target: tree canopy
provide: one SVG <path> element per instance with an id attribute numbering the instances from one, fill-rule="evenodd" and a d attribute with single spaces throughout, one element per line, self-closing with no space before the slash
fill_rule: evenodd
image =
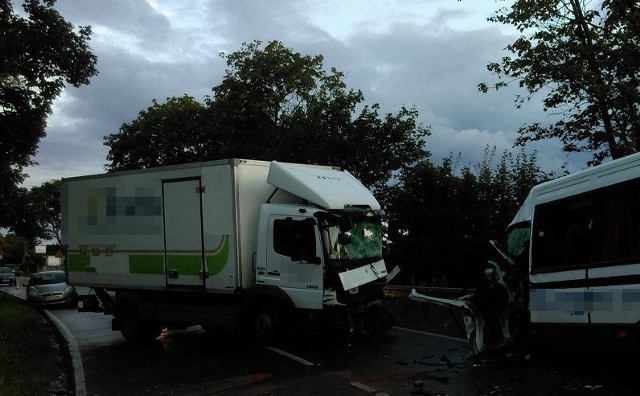
<path id="1" fill-rule="evenodd" d="M 44 240 L 56 240 L 58 245 L 62 245 L 61 236 L 61 187 L 62 181 L 58 179 L 45 182 L 39 186 L 32 187 L 29 191 L 28 198 L 31 204 L 30 205 L 31 212 L 30 216 L 33 227 L 37 229 L 38 237 Z"/>
<path id="2" fill-rule="evenodd" d="M 430 132 L 418 122 L 418 111 L 403 107 L 396 113 L 382 114 L 378 104 L 365 105 L 363 92 L 347 88 L 343 73 L 333 69 L 325 70 L 322 56 L 300 55 L 276 40 L 265 44 L 255 41 L 244 45 L 239 51 L 223 56 L 227 61 L 227 69 L 222 81 L 202 103 L 187 95 L 169 98 L 163 103 L 155 101 L 134 120 L 121 126 L 119 131 L 104 138 L 109 149 L 107 169 L 113 171 L 233 157 L 335 165 L 350 171 L 367 186 L 376 190 L 376 195 L 389 215 L 388 246 L 385 257 L 390 266 L 401 265 L 406 282 L 428 283 L 446 274 L 452 284 L 473 285 L 474 270 L 480 270 L 489 248 L 488 239 L 500 237 L 531 187 L 545 177 L 536 163 L 535 155 L 504 153 L 495 165 L 496 150 L 487 148 L 486 159 L 475 168 L 468 166 L 458 170 L 453 158 L 445 159 L 442 165 L 433 165 L 425 148 L 425 139 Z"/>
<path id="3" fill-rule="evenodd" d="M 228 61 L 223 81 L 213 89 L 213 95 L 200 104 L 191 97 L 170 98 L 162 105 L 156 101 L 134 121 L 121 126 L 118 132 L 105 137 L 105 143 L 109 148 L 107 169 L 111 171 L 232 157 L 334 165 L 348 170 L 370 187 L 382 187 L 395 172 L 427 155 L 424 138 L 430 134 L 429 129 L 419 124 L 417 110 L 402 107 L 396 114 L 380 114 L 379 104 L 363 105 L 364 97 L 362 92 L 346 88 L 343 73 L 333 68 L 328 71 L 324 70 L 322 56 L 302 55 L 274 40 L 263 46 L 259 40 L 244 45 L 236 52 L 221 55 Z"/>
<path id="4" fill-rule="evenodd" d="M 435 165 L 428 161 L 422 161 L 414 167 L 405 169 L 399 177 L 399 184 L 388 188 L 387 210 L 389 215 L 388 237 L 390 241 L 387 250 L 386 260 L 391 268 L 398 264 L 403 270 L 399 278 L 403 283 L 436 286 L 459 286 L 475 287 L 485 263 L 491 252 L 489 240 L 494 239 L 501 241 L 506 229 L 531 187 L 548 177 L 537 164 L 536 154 L 503 152 L 496 164 L 496 149 L 486 147 L 484 160 L 473 168 L 467 165 L 458 170 L 457 160 L 451 157 L 445 159 L 441 165 Z"/>
<path id="5" fill-rule="evenodd" d="M 59 95 L 66 84 L 78 87 L 89 82 L 89 78 L 98 73 L 95 67 L 97 59 L 88 46 L 92 29 L 88 26 L 76 28 L 65 20 L 54 8 L 55 0 L 26 0 L 23 5 L 24 16 L 14 13 L 11 0 L 0 0 L 0 132 L 0 202 L 0 226 L 7 226 L 17 219 L 11 215 L 16 212 L 12 205 L 19 194 L 18 186 L 24 179 L 23 167 L 33 164 L 32 158 L 37 151 L 39 140 L 45 136 L 46 117 L 50 114 L 53 100 Z"/>
<path id="6" fill-rule="evenodd" d="M 509 8 L 501 8 L 488 20 L 514 26 L 522 35 L 506 48 L 512 54 L 488 65 L 488 69 L 498 76 L 497 90 L 515 81 L 530 94 L 516 97 L 516 105 L 520 106 L 538 92 L 544 93 L 544 109 L 555 113 L 557 121 L 549 125 L 538 123 L 521 126 L 516 144 L 523 145 L 530 141 L 553 138 L 561 139 L 564 151 L 571 152 L 587 151 L 593 154 L 590 164 L 596 164 L 610 156 L 615 159 L 640 150 L 640 5 L 634 1 L 604 1 L 599 5 L 586 0 L 518 0 Z M 478 88 L 485 93 L 490 87 L 483 82 Z"/>
<path id="7" fill-rule="evenodd" d="M 131 122 L 122 125 L 119 132 L 105 137 L 105 145 L 111 147 L 106 160 L 111 161 L 109 167 L 111 171 L 142 168 L 193 162 L 215 158 L 216 142 L 212 140 L 213 135 L 209 133 L 203 116 L 204 106 L 188 95 L 177 98 L 168 98 L 165 103 L 159 103 L 154 99 L 151 106 L 139 113 L 138 118 Z"/>

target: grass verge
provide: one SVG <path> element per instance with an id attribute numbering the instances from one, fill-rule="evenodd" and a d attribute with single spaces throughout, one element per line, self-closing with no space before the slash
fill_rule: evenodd
<path id="1" fill-rule="evenodd" d="M 62 345 L 61 337 L 56 329 L 34 308 L 20 300 L 0 292 L 0 395 L 36 395 L 69 394 L 67 373 L 70 365 L 66 349 Z"/>

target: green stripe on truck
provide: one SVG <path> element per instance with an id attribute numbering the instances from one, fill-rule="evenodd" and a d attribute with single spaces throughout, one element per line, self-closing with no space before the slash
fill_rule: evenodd
<path id="1" fill-rule="evenodd" d="M 153 274 L 160 275 L 164 274 L 164 256 L 160 255 L 129 255 L 129 273 L 134 274 Z"/>
<path id="2" fill-rule="evenodd" d="M 192 275 L 199 276 L 202 270 L 202 255 L 173 255 L 167 257 L 168 262 L 167 266 L 168 270 L 177 270 L 181 276 L 184 275 Z"/>
<path id="3" fill-rule="evenodd" d="M 228 235 L 224 235 L 224 243 L 221 249 L 214 255 L 210 255 L 206 256 L 207 269 L 210 276 L 216 275 L 221 272 L 224 268 L 228 259 L 229 255 L 229 239 Z"/>
<path id="4" fill-rule="evenodd" d="M 94 267 L 90 267 L 91 262 L 90 261 L 90 256 L 85 254 L 67 254 L 68 266 L 68 270 L 71 272 L 94 272 L 96 271 Z"/>

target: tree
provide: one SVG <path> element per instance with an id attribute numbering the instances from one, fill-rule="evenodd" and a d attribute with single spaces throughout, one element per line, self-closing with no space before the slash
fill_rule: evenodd
<path id="1" fill-rule="evenodd" d="M 45 240 L 55 239 L 59 245 L 62 245 L 61 236 L 61 185 L 62 183 L 60 179 L 45 182 L 39 186 L 32 187 L 29 193 L 30 206 L 32 211 L 31 217 L 39 232 L 38 238 Z"/>
<path id="2" fill-rule="evenodd" d="M 545 111 L 551 110 L 558 116 L 557 121 L 549 125 L 538 123 L 521 126 L 516 144 L 523 145 L 530 141 L 553 138 L 560 139 L 566 152 L 588 151 L 594 154 L 589 164 L 596 164 L 608 157 L 618 158 L 640 149 L 640 5 L 634 1 L 604 1 L 599 8 L 590 7 L 590 2 L 585 0 L 518 0 L 509 8 L 500 8 L 489 21 L 515 26 L 522 35 L 506 48 L 513 56 L 506 56 L 498 63 L 490 63 L 487 68 L 500 79 L 494 87 L 500 90 L 516 80 L 530 95 L 516 97 L 517 108 L 530 99 L 532 95 L 542 91 L 545 95 L 543 102 Z M 478 88 L 486 93 L 490 87 L 483 82 Z"/>
<path id="3" fill-rule="evenodd" d="M 0 209 L 4 215 L 0 217 L 0 226 L 10 226 L 16 218 L 8 215 L 13 213 L 12 203 L 19 192 L 17 187 L 24 179 L 23 167 L 33 164 L 31 157 L 36 153 L 39 141 L 45 136 L 46 117 L 50 114 L 53 100 L 59 95 L 66 83 L 76 87 L 89 83 L 89 78 L 97 73 L 95 66 L 97 59 L 88 46 L 91 33 L 89 26 L 76 28 L 65 20 L 54 8 L 55 0 L 26 0 L 23 5 L 25 16 L 15 14 L 10 0 L 0 0 L 0 132 L 0 199 Z"/>
<path id="4" fill-rule="evenodd" d="M 154 101 L 154 105 L 132 122 L 121 127 L 119 132 L 105 137 L 105 144 L 110 147 L 108 170 L 132 169 L 167 164 L 176 159 L 180 162 L 199 161 L 232 157 L 334 165 L 348 170 L 370 187 L 381 187 L 390 179 L 394 172 L 427 156 L 424 139 L 429 133 L 428 129 L 419 124 L 417 110 L 402 108 L 395 114 L 379 115 L 379 104 L 365 105 L 356 116 L 356 108 L 365 100 L 362 92 L 347 89 L 344 79 L 344 74 L 334 69 L 324 70 L 322 56 L 300 55 L 275 40 L 263 47 L 260 41 L 244 44 L 237 52 L 222 55 L 227 61 L 227 69 L 221 84 L 213 88 L 213 96 L 206 98 L 203 111 L 189 98 L 189 108 L 184 108 L 185 96 L 181 100 L 171 99 L 161 106 Z M 174 140 L 194 141 L 187 148 L 169 159 L 147 146 L 151 140 L 163 150 Z M 191 129 L 173 125 L 186 123 L 171 120 L 190 120 L 199 117 Z"/>
<path id="5" fill-rule="evenodd" d="M 13 233 L 9 233 L 4 237 L 5 243 L 4 256 L 2 260 L 3 264 L 22 264 L 24 260 L 25 252 L 25 240 Z"/>
<path id="6" fill-rule="evenodd" d="M 403 108 L 396 114 L 386 114 L 382 120 L 379 114 L 379 105 L 364 106 L 360 113 L 354 118 L 355 108 L 365 100 L 362 92 L 347 88 L 344 82 L 344 74 L 333 68 L 328 72 L 323 69 L 323 56 L 303 56 L 285 47 L 281 42 L 271 41 L 262 49 L 260 40 L 244 45 L 239 51 L 225 56 L 228 68 L 221 84 L 213 89 L 214 95 L 208 104 L 228 140 L 222 152 L 225 156 L 247 155 L 253 158 L 334 165 L 347 169 L 369 187 L 380 188 L 386 183 L 394 172 L 426 156 L 423 139 L 431 132 L 419 124 L 417 110 Z"/>
<path id="7" fill-rule="evenodd" d="M 492 252 L 488 241 L 492 239 L 502 240 L 506 228 L 533 186 L 549 176 L 542 172 L 537 164 L 535 154 L 520 153 L 515 155 L 505 151 L 496 163 L 496 149 L 486 148 L 484 160 L 474 167 L 466 166 L 457 171 L 456 161 L 451 157 L 444 159 L 442 165 L 435 165 L 428 161 L 422 161 L 414 167 L 403 170 L 399 177 L 399 184 L 389 188 L 387 206 L 390 242 L 386 251 L 386 260 L 393 268 L 396 264 L 401 267 L 405 282 L 444 286 L 443 279 L 447 280 L 449 286 L 475 286 L 483 269 L 482 265 Z"/>
<path id="8" fill-rule="evenodd" d="M 191 96 L 184 95 L 178 98 L 168 98 L 165 103 L 159 104 L 154 98 L 153 105 L 140 112 L 137 119 L 121 126 L 119 132 L 105 137 L 105 145 L 110 147 L 107 159 L 110 163 L 107 168 L 112 171 L 169 165 L 211 159 L 219 155 L 219 149 L 208 130 L 203 115 L 204 107 Z"/>

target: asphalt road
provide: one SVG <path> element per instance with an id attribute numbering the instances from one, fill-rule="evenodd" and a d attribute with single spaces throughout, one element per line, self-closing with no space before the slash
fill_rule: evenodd
<path id="1" fill-rule="evenodd" d="M 84 379 L 85 394 L 92 395 L 206 395 L 217 394 L 248 395 L 265 394 L 288 395 L 292 394 L 311 395 L 341 394 L 360 395 L 613 395 L 638 395 L 637 376 L 638 362 L 616 356 L 612 358 L 569 350 L 554 350 L 543 353 L 503 353 L 472 359 L 466 341 L 395 327 L 383 338 L 365 338 L 347 346 L 321 335 L 300 335 L 266 347 L 257 347 L 231 334 L 208 334 L 198 327 L 180 331 L 165 331 L 152 346 L 138 347 L 126 343 L 119 333 L 110 330 L 110 317 L 95 313 L 78 313 L 74 308 L 48 310 L 69 330 L 80 353 Z M 2 285 L 0 291 L 22 296 L 25 288 Z"/>

